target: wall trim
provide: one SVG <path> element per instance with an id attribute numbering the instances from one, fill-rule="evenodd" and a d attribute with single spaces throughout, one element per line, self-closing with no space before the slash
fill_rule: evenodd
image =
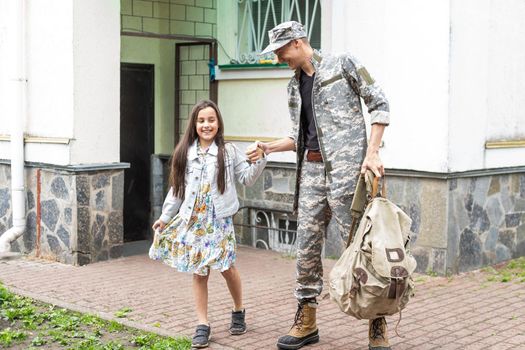
<path id="1" fill-rule="evenodd" d="M 387 176 L 411 177 L 416 178 L 425 178 L 446 180 L 451 179 L 477 177 L 499 175 L 503 175 L 519 173 L 525 173 L 525 166 L 519 166 L 517 167 L 508 167 L 485 169 L 480 169 L 458 172 L 451 172 L 447 173 L 441 172 L 433 172 L 404 169 L 394 169 L 388 168 L 385 170 Z M 275 162 L 267 162 L 267 168 L 294 169 L 296 168 L 295 163 Z"/>
<path id="2" fill-rule="evenodd" d="M 72 139 L 71 138 L 55 137 L 44 137 L 25 135 L 24 138 L 24 142 L 27 143 L 35 143 L 56 144 L 69 144 Z M 0 141 L 6 142 L 10 142 L 11 138 L 10 135 L 0 135 Z"/>
<path id="3" fill-rule="evenodd" d="M 47 169 L 77 173 L 97 171 L 108 170 L 112 170 L 125 169 L 130 168 L 130 163 L 121 162 L 117 163 L 98 163 L 90 164 L 68 165 L 59 165 L 46 163 L 34 162 L 30 162 L 26 161 L 24 164 L 25 167 Z M 10 165 L 11 161 L 8 159 L 0 159 L 0 164 Z"/>
<path id="4" fill-rule="evenodd" d="M 257 141 L 266 142 L 270 142 L 275 141 L 281 139 L 277 137 L 253 136 L 224 136 L 224 140 L 226 141 L 235 142 L 253 142 Z"/>
<path id="5" fill-rule="evenodd" d="M 521 139 L 519 140 L 503 140 L 487 141 L 485 144 L 485 148 L 488 149 L 517 148 L 525 147 L 525 139 Z"/>
<path id="6" fill-rule="evenodd" d="M 294 72 L 287 68 L 282 68 L 272 67 L 260 69 L 253 69 L 245 68 L 238 70 L 233 70 L 221 69 L 216 65 L 216 80 L 234 80 L 257 79 L 289 79 L 293 76 Z"/>

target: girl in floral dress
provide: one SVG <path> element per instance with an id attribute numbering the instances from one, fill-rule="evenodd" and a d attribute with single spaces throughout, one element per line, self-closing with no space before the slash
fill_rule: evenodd
<path id="1" fill-rule="evenodd" d="M 218 106 L 210 100 L 200 102 L 193 107 L 188 125 L 183 138 L 174 150 L 172 157 L 170 177 L 170 190 L 165 200 L 160 218 L 154 223 L 153 228 L 156 232 L 154 241 L 149 252 L 150 259 L 160 260 L 179 271 L 193 273 L 193 288 L 198 322 L 192 344 L 196 348 L 208 347 L 211 331 L 207 316 L 208 292 L 207 283 L 210 269 L 219 270 L 225 279 L 233 301 L 232 318 L 229 331 L 233 335 L 246 333 L 245 312 L 242 302 L 242 292 L 240 276 L 234 264 L 236 257 L 236 244 L 232 217 L 239 207 L 235 185 L 235 180 L 247 186 L 253 185 L 263 170 L 266 163 L 265 157 L 252 164 L 248 163 L 244 155 L 232 144 L 224 142 L 224 125 Z"/>

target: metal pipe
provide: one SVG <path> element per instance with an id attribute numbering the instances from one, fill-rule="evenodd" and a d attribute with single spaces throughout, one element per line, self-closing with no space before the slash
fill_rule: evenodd
<path id="1" fill-rule="evenodd" d="M 24 126 L 27 110 L 26 93 L 27 89 L 26 70 L 26 35 L 25 31 L 26 25 L 26 0 L 21 0 L 10 4 L 17 3 L 15 18 L 16 16 L 16 32 L 14 41 L 17 45 L 16 54 L 16 75 L 12 82 L 14 91 L 16 91 L 15 112 L 11 117 L 11 140 L 10 144 L 11 148 L 11 185 L 12 195 L 11 199 L 12 208 L 13 226 L 0 237 L 0 253 L 8 253 L 11 248 L 11 243 L 15 241 L 24 233 L 26 226 L 26 217 L 24 175 Z"/>

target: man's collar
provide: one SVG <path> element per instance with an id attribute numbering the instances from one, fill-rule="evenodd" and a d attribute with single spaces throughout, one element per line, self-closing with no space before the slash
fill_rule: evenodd
<path id="1" fill-rule="evenodd" d="M 317 71 L 322 60 L 322 56 L 320 52 L 318 50 L 314 49 L 313 48 L 313 53 L 311 59 L 310 57 L 310 62 L 311 62 L 313 66 L 315 71 Z M 298 81 L 299 81 L 301 72 L 302 69 L 300 67 L 295 70 L 295 76 Z"/>
<path id="2" fill-rule="evenodd" d="M 313 54 L 311 59 L 311 63 L 313 64 L 315 69 L 317 70 L 317 69 L 320 64 L 322 60 L 322 56 L 320 52 L 318 50 L 314 49 L 313 50 Z"/>

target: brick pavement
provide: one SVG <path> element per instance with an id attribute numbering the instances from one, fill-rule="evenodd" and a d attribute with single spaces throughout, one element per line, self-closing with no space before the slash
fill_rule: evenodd
<path id="1" fill-rule="evenodd" d="M 0 280 L 14 292 L 82 312 L 95 313 L 106 319 L 114 319 L 114 313 L 125 306 L 133 310 L 123 324 L 165 335 L 191 335 L 194 327 L 194 315 L 191 291 L 191 275 L 177 272 L 161 263 L 149 260 L 144 254 L 80 267 L 74 267 L 51 262 L 27 259 L 0 261 Z M 404 338 L 397 337 L 393 330 L 397 317 L 389 317 L 389 332 L 393 349 L 525 349 L 525 283 L 510 283 L 488 282 L 484 273 L 476 272 L 449 278 L 420 276 L 416 278 L 417 294 L 404 311 L 399 331 Z M 249 330 L 246 335 L 234 337 L 227 333 L 230 315 L 231 300 L 224 281 L 219 273 L 212 273 L 209 283 L 209 310 L 213 342 L 210 349 L 275 349 L 276 338 L 290 327 L 296 306 L 292 292 L 294 285 L 294 260 L 273 252 L 240 247 L 237 264 L 242 277 Z M 340 312 L 328 299 L 320 300 L 318 315 L 321 341 L 304 349 L 367 349 L 367 321 L 353 319 Z M 326 272 L 334 264 L 334 260 L 324 260 Z M 157 322 L 161 327 L 154 327 Z"/>

